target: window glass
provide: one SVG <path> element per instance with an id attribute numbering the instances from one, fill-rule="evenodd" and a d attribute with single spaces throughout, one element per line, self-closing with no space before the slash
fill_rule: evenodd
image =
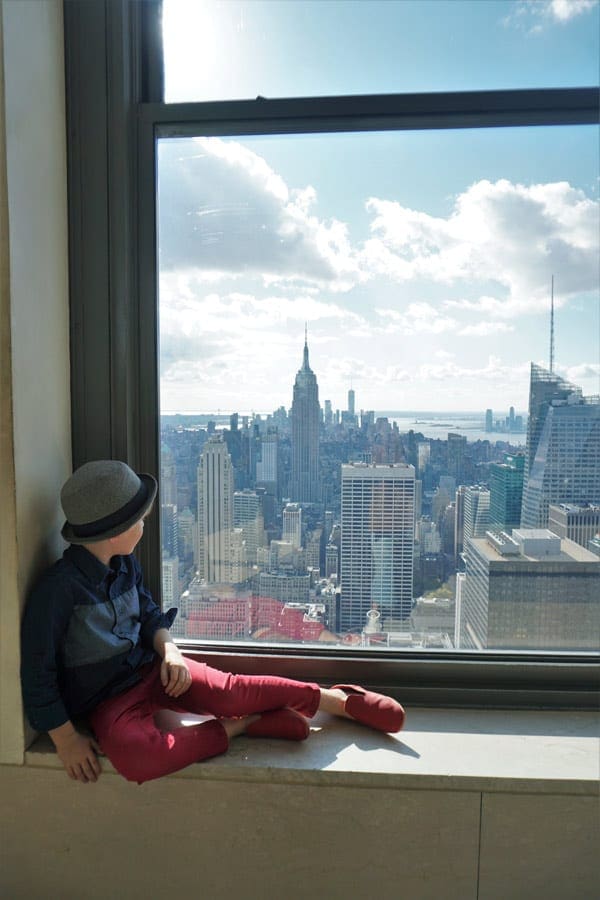
<path id="1" fill-rule="evenodd" d="M 165 71 L 165 100 L 170 102 L 310 96 L 580 86 L 598 83 L 599 38 L 599 9 L 596 0 L 371 0 L 167 0 L 163 3 L 163 32 Z"/>
<path id="2" fill-rule="evenodd" d="M 158 139 L 158 213 L 163 601 L 181 609 L 174 630 L 178 638 L 390 648 L 589 650 L 598 644 L 600 489 L 598 242 L 598 133 L 585 127 Z"/>

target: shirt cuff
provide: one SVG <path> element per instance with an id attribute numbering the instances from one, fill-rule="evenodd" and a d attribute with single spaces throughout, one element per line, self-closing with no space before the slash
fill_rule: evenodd
<path id="1" fill-rule="evenodd" d="M 162 614 L 166 624 L 160 627 L 165 627 L 169 630 L 178 613 L 178 608 L 173 607 L 169 609 L 166 613 Z"/>
<path id="2" fill-rule="evenodd" d="M 160 613 L 147 622 L 143 625 L 140 633 L 142 646 L 153 649 L 154 635 L 160 629 L 170 629 L 174 620 L 179 610 L 175 607 L 170 609 L 165 613 Z"/>
<path id="3" fill-rule="evenodd" d="M 61 700 L 58 700 L 42 708 L 26 708 L 26 712 L 27 718 L 30 724 L 36 731 L 47 732 L 59 727 L 69 721 L 70 718 L 64 705 Z"/>

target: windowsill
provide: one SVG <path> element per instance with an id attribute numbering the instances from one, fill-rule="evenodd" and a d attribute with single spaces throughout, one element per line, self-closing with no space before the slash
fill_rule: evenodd
<path id="1" fill-rule="evenodd" d="M 300 743 L 242 738 L 234 740 L 227 754 L 187 768 L 170 777 L 222 781 L 394 789 L 445 790 L 574 795 L 597 795 L 600 772 L 600 745 L 597 713 L 589 711 L 564 712 L 519 710 L 443 709 L 408 709 L 406 729 L 398 735 L 381 735 L 355 724 L 320 714 L 311 721 L 312 733 L 307 741 Z M 48 736 L 40 736 L 24 756 L 27 766 L 60 769 L 61 765 Z M 115 774 L 108 760 L 102 758 L 103 771 Z"/>

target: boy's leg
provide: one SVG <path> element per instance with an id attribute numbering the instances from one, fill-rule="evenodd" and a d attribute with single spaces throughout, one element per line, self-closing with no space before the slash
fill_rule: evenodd
<path id="1" fill-rule="evenodd" d="M 225 718 L 254 714 L 287 707 L 294 709 L 307 717 L 312 717 L 318 709 L 321 693 L 319 685 L 273 676 L 236 675 L 218 670 L 186 657 L 192 679 L 191 687 L 180 698 L 171 698 L 165 693 L 159 678 L 154 685 L 153 700 L 158 706 L 193 713 L 206 713 Z"/>
<path id="2" fill-rule="evenodd" d="M 226 729 L 216 718 L 198 725 L 174 729 L 165 733 L 158 728 L 154 720 L 154 714 L 157 708 L 153 700 L 157 679 L 160 688 L 160 672 L 153 668 L 141 683 L 122 694 L 103 702 L 90 716 L 90 721 L 101 748 L 119 773 L 129 780 L 141 783 L 179 770 L 195 762 L 226 752 L 230 743 Z"/>

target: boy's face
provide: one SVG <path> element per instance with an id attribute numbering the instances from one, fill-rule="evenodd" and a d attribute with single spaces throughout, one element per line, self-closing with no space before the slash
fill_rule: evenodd
<path id="1" fill-rule="evenodd" d="M 144 523 L 146 516 L 139 520 L 126 531 L 115 537 L 110 539 L 111 543 L 111 548 L 113 555 L 127 555 L 131 554 L 143 536 L 144 528 Z"/>

